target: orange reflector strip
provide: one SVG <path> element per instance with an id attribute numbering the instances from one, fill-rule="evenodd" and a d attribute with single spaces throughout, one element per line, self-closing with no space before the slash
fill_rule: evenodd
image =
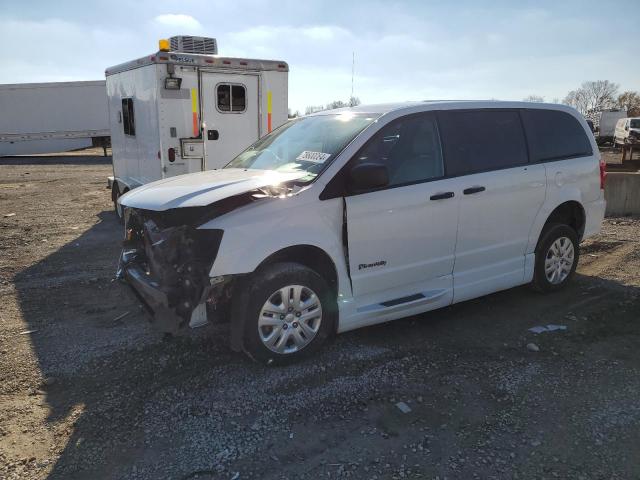
<path id="1" fill-rule="evenodd" d="M 192 110 L 193 132 L 193 137 L 198 137 L 200 132 L 199 131 L 198 121 L 197 104 L 197 89 L 193 88 L 191 91 Z"/>
<path id="2" fill-rule="evenodd" d="M 272 130 L 272 93 L 271 91 L 267 91 L 267 121 L 268 132 L 269 134 Z"/>

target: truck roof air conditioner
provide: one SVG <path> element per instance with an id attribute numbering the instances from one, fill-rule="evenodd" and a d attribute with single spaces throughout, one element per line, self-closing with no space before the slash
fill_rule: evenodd
<path id="1" fill-rule="evenodd" d="M 170 45 L 170 51 L 175 52 L 195 54 L 217 55 L 218 51 L 217 46 L 217 42 L 215 38 L 192 36 L 174 36 L 169 39 Z"/>

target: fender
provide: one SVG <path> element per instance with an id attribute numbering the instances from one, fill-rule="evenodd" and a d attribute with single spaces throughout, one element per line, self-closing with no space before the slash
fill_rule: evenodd
<path id="1" fill-rule="evenodd" d="M 320 249 L 326 253 L 334 263 L 338 279 L 339 295 L 351 297 L 352 293 L 350 289 L 342 239 L 343 206 L 341 199 L 319 202 L 310 195 L 303 195 L 310 191 L 302 194 L 286 198 L 269 198 L 243 207 L 230 214 L 217 218 L 199 227 L 201 229 L 220 229 L 224 231 L 222 241 L 210 273 L 210 277 L 247 274 L 252 272 L 268 257 L 285 248 L 301 245 L 309 245 Z"/>
<path id="2" fill-rule="evenodd" d="M 552 212 L 560 205 L 569 201 L 575 201 L 581 205 L 584 205 L 582 195 L 579 186 L 575 184 L 569 185 L 565 185 L 561 188 L 555 184 L 554 180 L 548 178 L 547 185 L 547 192 L 545 201 L 535 218 L 530 231 L 527 247 L 525 254 L 530 254 L 534 252 L 538 242 L 540 235 L 545 224 Z M 549 169 L 546 170 L 548 175 Z"/>

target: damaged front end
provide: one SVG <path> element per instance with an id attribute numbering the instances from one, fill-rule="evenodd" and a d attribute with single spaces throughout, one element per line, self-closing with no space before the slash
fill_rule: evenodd
<path id="1" fill-rule="evenodd" d="M 155 325 L 162 332 L 177 333 L 188 326 L 195 327 L 208 323 L 207 311 L 214 305 L 226 302 L 230 296 L 230 279 L 223 278 L 213 283 L 208 276 L 221 243 L 223 231 L 214 229 L 198 229 L 194 225 L 201 225 L 201 209 L 177 209 L 173 211 L 160 212 L 130 208 L 126 209 L 126 233 L 116 278 L 126 280 L 152 313 Z"/>

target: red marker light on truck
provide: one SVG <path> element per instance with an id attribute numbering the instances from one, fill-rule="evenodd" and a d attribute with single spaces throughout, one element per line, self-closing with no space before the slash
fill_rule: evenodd
<path id="1" fill-rule="evenodd" d="M 602 160 L 600 162 L 600 189 L 604 191 L 606 179 L 607 174 L 606 169 L 606 162 Z"/>
<path id="2" fill-rule="evenodd" d="M 169 162 L 174 162 L 175 160 L 175 149 L 173 148 L 169 148 L 168 151 L 168 158 Z"/>

